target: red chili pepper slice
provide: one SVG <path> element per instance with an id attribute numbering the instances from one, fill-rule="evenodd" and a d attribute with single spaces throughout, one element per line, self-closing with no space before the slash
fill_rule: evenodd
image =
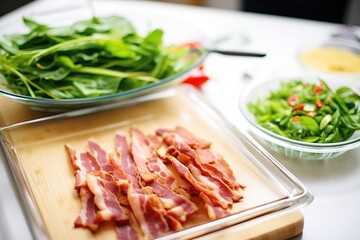
<path id="1" fill-rule="evenodd" d="M 183 84 L 190 84 L 194 86 L 199 89 L 201 88 L 203 84 L 209 80 L 209 78 L 204 72 L 203 68 L 203 64 L 196 69 L 195 69 L 191 72 L 189 77 L 183 81 Z"/>
<path id="2" fill-rule="evenodd" d="M 300 104 L 296 106 L 295 105 L 294 110 L 300 110 L 300 111 L 304 110 L 305 106 L 305 104 Z"/>
<path id="3" fill-rule="evenodd" d="M 288 99 L 288 105 L 292 107 L 296 105 L 299 100 L 298 96 L 295 94 L 291 95 L 290 95 Z"/>
<path id="4" fill-rule="evenodd" d="M 317 99 L 315 101 L 315 106 L 318 108 L 322 108 L 323 106 L 323 102 L 322 104 L 321 100 Z"/>
<path id="5" fill-rule="evenodd" d="M 315 95 L 317 95 L 321 94 L 323 89 L 322 89 L 324 85 L 325 84 L 319 84 L 321 85 L 317 85 L 315 86 L 313 91 Z"/>

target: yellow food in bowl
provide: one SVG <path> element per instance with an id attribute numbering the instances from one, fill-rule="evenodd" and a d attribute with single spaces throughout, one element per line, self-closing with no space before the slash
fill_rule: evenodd
<path id="1" fill-rule="evenodd" d="M 336 73 L 360 73 L 360 55 L 354 53 L 346 50 L 333 47 L 320 47 L 322 48 L 313 49 L 301 54 L 300 59 L 301 61 L 306 67 L 323 71 L 331 72 Z"/>

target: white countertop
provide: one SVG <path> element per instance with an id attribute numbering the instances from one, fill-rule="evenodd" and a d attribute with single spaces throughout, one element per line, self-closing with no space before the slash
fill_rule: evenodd
<path id="1" fill-rule="evenodd" d="M 203 32 L 207 38 L 212 40 L 225 36 L 231 36 L 229 43 L 233 47 L 244 50 L 262 51 L 267 53 L 267 58 L 252 58 L 223 56 L 218 54 L 210 54 L 205 63 L 205 70 L 210 79 L 203 87 L 203 93 L 233 124 L 240 127 L 237 103 L 241 91 L 251 80 L 244 78 L 244 73 L 254 74 L 258 77 L 286 72 L 300 70 L 295 56 L 299 50 L 307 46 L 326 40 L 340 25 L 287 18 L 266 16 L 233 11 L 169 4 L 133 1 L 129 2 L 119 1 L 116 3 L 130 11 L 134 9 L 146 9 L 146 11 L 165 16 L 170 16 L 192 24 Z M 313 202 L 301 210 L 305 219 L 305 225 L 301 239 L 360 239 L 360 149 L 356 149 L 337 158 L 325 161 L 310 161 L 286 159 L 282 156 L 274 153 L 275 157 L 312 191 L 315 197 Z M 4 167 L 4 158 L 0 156 L 1 160 L 0 169 L 0 239 L 8 240 L 13 239 L 31 239 L 31 235 Z M 67 1 L 36 1 L 5 16 L 0 19 L 0 27 L 4 23 L 14 21 L 24 14 L 54 7 Z"/>

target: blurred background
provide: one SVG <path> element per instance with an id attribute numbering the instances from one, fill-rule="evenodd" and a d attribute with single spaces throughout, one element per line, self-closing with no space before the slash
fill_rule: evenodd
<path id="1" fill-rule="evenodd" d="M 329 22 L 360 26 L 360 0 L 220 0 L 152 0 L 154 1 L 167 2 L 181 4 L 186 4 L 200 6 L 204 6 L 223 9 L 227 9 L 276 15 Z M 33 0 L 0 0 L 0 16 L 12 11 L 21 6 L 32 1 Z"/>

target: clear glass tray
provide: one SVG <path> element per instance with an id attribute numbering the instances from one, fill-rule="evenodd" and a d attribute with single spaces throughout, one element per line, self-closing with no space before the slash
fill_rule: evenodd
<path id="1" fill-rule="evenodd" d="M 30 228 L 35 239 L 115 239 L 115 231 L 108 225 L 102 226 L 96 235 L 85 229 L 79 229 L 72 227 L 80 209 L 80 201 L 74 188 L 74 175 L 65 148 L 65 143 L 70 143 L 77 149 L 85 149 L 87 140 L 94 137 L 108 152 L 113 150 L 113 139 L 117 131 L 129 132 L 130 127 L 136 127 L 147 133 L 152 133 L 159 128 L 172 128 L 179 125 L 185 127 L 196 135 L 213 143 L 212 147 L 224 156 L 240 183 L 246 186 L 243 201 L 234 204 L 230 215 L 210 222 L 202 211 L 186 222 L 184 230 L 160 237 L 159 239 L 192 238 L 212 232 L 262 216 L 277 212 L 282 212 L 297 209 L 310 203 L 314 195 L 249 135 L 233 126 L 215 109 L 203 97 L 198 91 L 187 85 L 117 103 L 69 112 L 7 126 L 0 129 L 0 140 L 8 163 L 18 188 Z"/>

